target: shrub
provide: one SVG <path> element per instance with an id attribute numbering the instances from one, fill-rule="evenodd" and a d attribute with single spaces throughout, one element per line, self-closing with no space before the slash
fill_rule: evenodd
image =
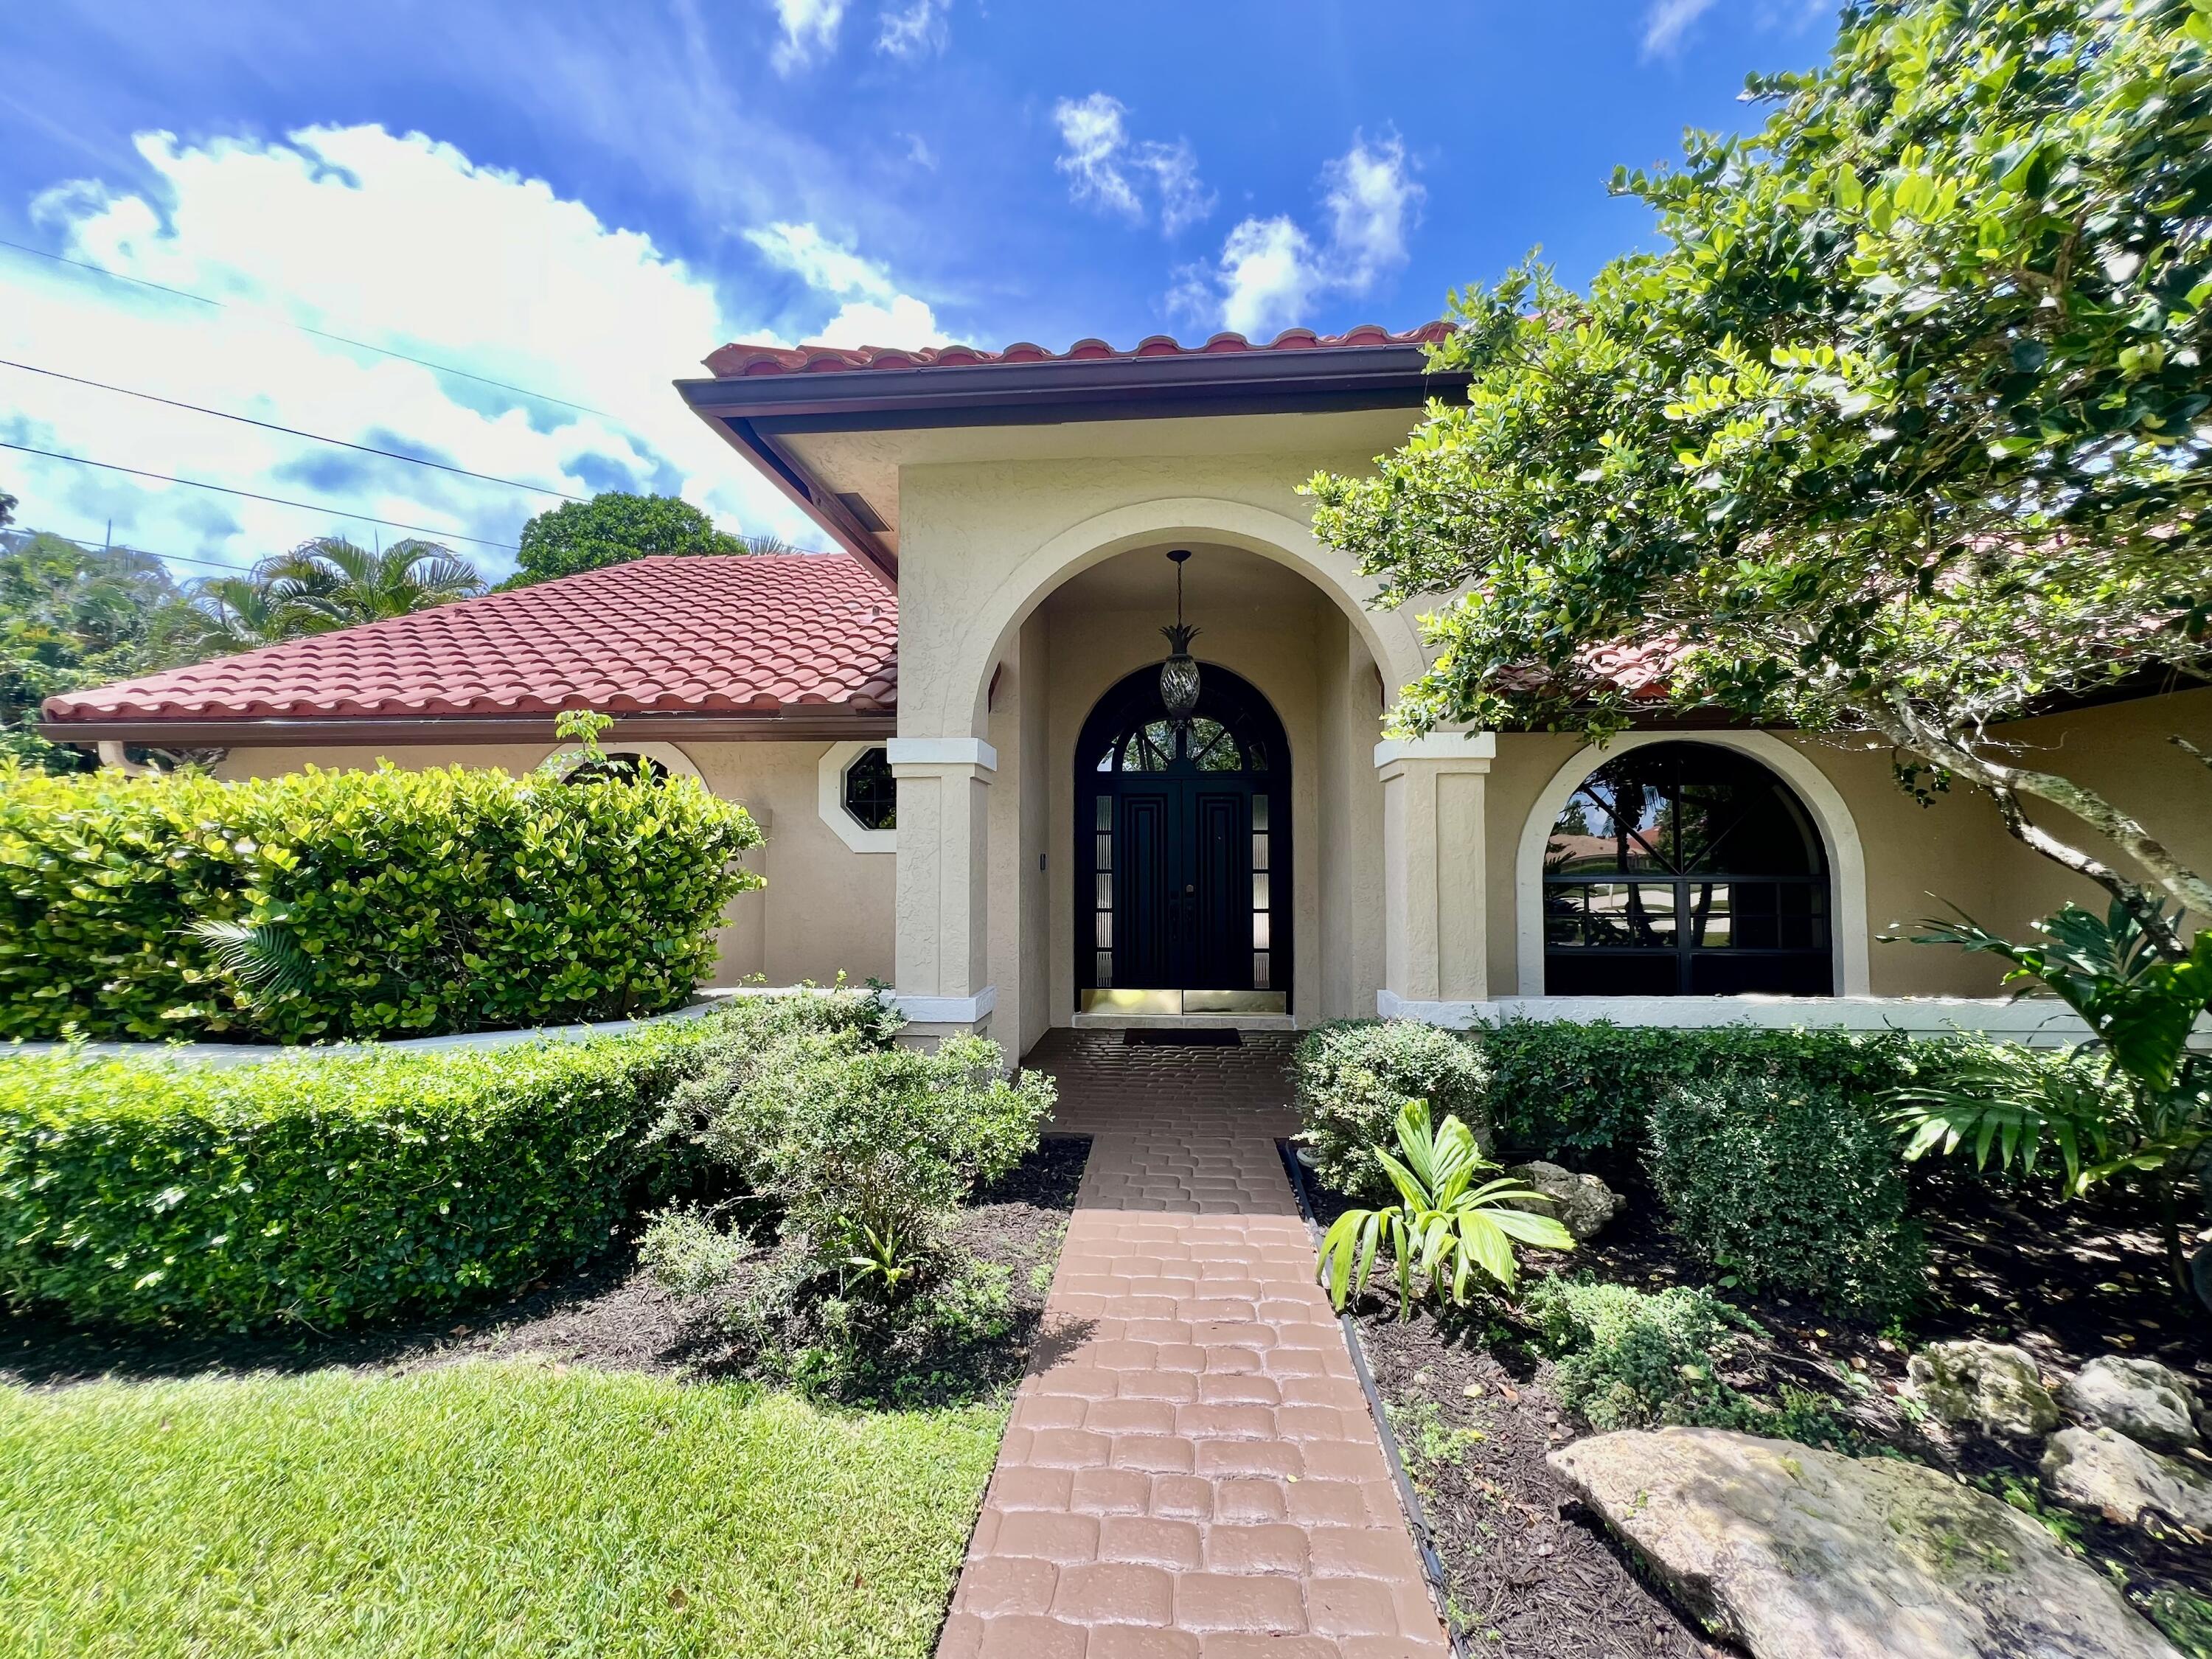
<path id="1" fill-rule="evenodd" d="M 289 1042 L 420 1035 L 653 1013 L 683 1003 L 714 962 L 713 932 L 729 898 L 759 881 L 732 861 L 761 838 L 744 809 L 684 779 L 572 783 L 480 770 L 327 772 L 313 769 L 268 781 L 226 783 L 196 775 L 134 779 L 105 771 L 72 779 L 0 772 L 0 1038 L 258 1036 Z M 264 984 L 227 969 L 247 936 L 260 960 L 283 967 Z"/>
<path id="2" fill-rule="evenodd" d="M 847 1029 L 795 1033 L 773 1046 L 733 1096 L 714 1133 L 719 1144 L 738 1148 L 757 1186 L 781 1203 L 787 1224 L 840 1261 L 863 1247 L 865 1233 L 907 1240 L 916 1250 L 927 1249 L 942 1217 L 975 1183 L 1006 1173 L 1034 1146 L 1054 1096 L 1049 1079 L 1032 1072 L 1012 1082 L 1001 1076 L 998 1045 L 976 1037 L 949 1037 L 933 1052 L 878 1045 L 857 1030 Z"/>
<path id="3" fill-rule="evenodd" d="M 0 1300 L 57 1308 L 76 1318 L 143 1325 L 188 1322 L 243 1329 L 295 1321 L 319 1329 L 437 1310 L 516 1287 L 603 1250 L 644 1174 L 643 1135 L 698 1043 L 697 1026 L 685 1022 L 584 1043 L 543 1042 L 493 1051 L 293 1056 L 237 1065 L 191 1065 L 152 1056 L 100 1060 L 74 1054 L 0 1057 Z"/>
<path id="4" fill-rule="evenodd" d="M 1408 1098 L 1425 1100 L 1437 1118 L 1456 1116 L 1471 1129 L 1486 1155 L 1494 1142 L 1486 1095 L 1487 1073 L 1480 1050 L 1462 1036 L 1418 1021 L 1358 1021 L 1330 1023 L 1310 1032 L 1299 1042 L 1295 1057 L 1297 1098 L 1305 1127 L 1298 1139 L 1312 1150 L 1314 1167 L 1322 1180 L 1340 1192 L 1357 1196 L 1382 1196 L 1391 1186 L 1370 1149 L 1389 1146 L 1400 1110 Z"/>
<path id="5" fill-rule="evenodd" d="M 1531 1188 L 1498 1176 L 1498 1167 L 1480 1155 L 1472 1132 L 1455 1116 L 1432 1129 L 1426 1102 L 1409 1098 L 1401 1108 L 1395 1124 L 1396 1156 L 1378 1146 L 1372 1153 L 1397 1191 L 1397 1201 L 1380 1209 L 1349 1209 L 1336 1218 L 1321 1245 L 1317 1268 L 1338 1310 L 1365 1284 L 1379 1251 L 1390 1261 L 1399 1284 L 1401 1320 L 1409 1317 L 1413 1302 L 1431 1297 L 1464 1306 L 1473 1276 L 1479 1272 L 1510 1293 L 1517 1278 L 1515 1243 L 1560 1250 L 1574 1249 L 1574 1241 L 1558 1220 L 1519 1206 L 1528 1201 L 1548 1202 Z"/>
<path id="6" fill-rule="evenodd" d="M 1728 1304 L 1700 1290 L 1677 1286 L 1654 1294 L 1625 1285 L 1554 1276 L 1534 1283 L 1523 1306 L 1556 1363 L 1555 1385 L 1563 1402 L 1601 1431 L 1667 1424 L 1737 1426 L 1741 1414 L 1739 1395 L 1719 1376 L 1718 1364 L 1737 1345 L 1748 1323 Z"/>
<path id="7" fill-rule="evenodd" d="M 998 1046 L 976 1037 L 948 1039 L 929 1053 L 893 1046 L 899 1019 L 878 994 L 834 994 L 756 1001 L 732 1012 L 702 1050 L 696 1073 L 677 1092 L 659 1128 L 734 1187 L 738 1194 L 710 1211 L 678 1207 L 657 1217 L 646 1234 L 646 1260 L 671 1290 L 710 1297 L 707 1310 L 734 1340 L 752 1374 L 842 1399 L 922 1399 L 954 1371 L 990 1370 L 976 1351 L 1004 1335 L 1014 1315 L 1009 1272 L 945 1248 L 943 1223 L 972 1187 L 1006 1174 L 1035 1146 L 1054 1097 L 1049 1079 L 1033 1073 L 1006 1080 Z M 732 1217 L 742 1217 L 749 1238 L 730 1229 Z"/>
<path id="8" fill-rule="evenodd" d="M 1918 1230 L 1905 1216 L 1908 1195 L 1898 1144 L 1876 1102 L 1848 1093 L 1836 1082 L 1726 1070 L 1663 1090 L 1652 1113 L 1648 1167 L 1673 1227 L 1689 1250 L 1751 1289 L 1806 1291 L 1837 1311 L 1875 1316 L 1904 1311 L 1918 1293 L 1926 1251 Z"/>
<path id="9" fill-rule="evenodd" d="M 1670 1086 L 1727 1073 L 1786 1079 L 1833 1088 L 1869 1101 L 1885 1096 L 1912 1078 L 1920 1061 L 1913 1044 L 1903 1036 L 1814 1030 L 1770 1030 L 1742 1025 L 1685 1030 L 1620 1026 L 1611 1024 L 1512 1019 L 1480 1030 L 1478 1041 L 1489 1073 L 1488 1095 L 1500 1143 L 1520 1156 L 1579 1164 L 1576 1153 L 1635 1152 L 1643 1146 L 1650 1113 Z"/>

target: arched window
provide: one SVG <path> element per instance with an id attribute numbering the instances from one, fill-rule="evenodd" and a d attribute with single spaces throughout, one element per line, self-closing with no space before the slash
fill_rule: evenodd
<path id="1" fill-rule="evenodd" d="M 610 780 L 631 781 L 641 772 L 648 782 L 664 783 L 670 775 L 670 769 L 660 761 L 633 751 L 610 751 L 594 759 L 583 760 L 567 772 L 564 781 L 570 783 L 598 782 Z"/>
<path id="2" fill-rule="evenodd" d="M 846 766 L 843 775 L 842 797 L 844 810 L 866 830 L 889 830 L 896 829 L 896 787 L 884 746 L 877 745 L 864 750 Z"/>
<path id="3" fill-rule="evenodd" d="M 1553 995 L 1727 995 L 1755 993 L 1825 995 L 1833 993 L 1829 872 L 1820 838 L 1803 807 L 1780 779 L 1748 757 L 1714 745 L 1669 741 L 1632 749 L 1596 769 L 1574 793 L 1553 825 L 1544 855 L 1545 990 Z"/>

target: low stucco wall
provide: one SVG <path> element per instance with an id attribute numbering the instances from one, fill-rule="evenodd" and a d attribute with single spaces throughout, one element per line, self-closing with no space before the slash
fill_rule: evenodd
<path id="1" fill-rule="evenodd" d="M 726 984 L 759 978 L 772 985 L 832 981 L 841 971 L 855 981 L 892 977 L 896 854 L 854 852 L 823 818 L 817 807 L 819 761 L 830 745 L 819 743 L 725 742 L 675 745 L 714 793 L 744 805 L 763 828 L 768 845 L 746 860 L 767 878 L 767 886 L 734 898 L 717 939 L 720 957 L 713 978 Z M 533 769 L 556 744 L 465 745 L 234 749 L 216 769 L 217 776 L 233 779 L 281 775 L 313 765 L 334 769 L 366 769 L 384 759 L 407 770 L 447 765 L 500 768 L 518 775 Z"/>

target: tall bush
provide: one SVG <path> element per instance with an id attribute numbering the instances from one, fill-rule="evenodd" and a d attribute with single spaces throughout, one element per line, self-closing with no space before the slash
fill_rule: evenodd
<path id="1" fill-rule="evenodd" d="M 1784 1290 L 1806 1292 L 1837 1311 L 1875 1316 L 1905 1311 L 1920 1292 L 1926 1250 L 1918 1229 L 1906 1216 L 1908 1196 L 1899 1144 L 1877 1100 L 1835 1083 L 1743 1070 L 1723 1070 L 1667 1087 L 1652 1110 L 1648 1166 L 1672 1226 L 1692 1253 L 1736 1279 L 1749 1291 Z"/>
<path id="2" fill-rule="evenodd" d="M 1295 1054 L 1297 1093 L 1304 1128 L 1299 1139 L 1311 1152 L 1314 1166 L 1322 1179 L 1338 1190 L 1356 1196 L 1382 1196 L 1393 1189 L 1374 1149 L 1390 1147 L 1400 1110 L 1409 1098 L 1426 1101 L 1436 1121 L 1455 1115 L 1470 1128 L 1480 1150 L 1488 1153 L 1494 1143 L 1487 1092 L 1488 1074 L 1481 1052 L 1459 1034 L 1413 1020 L 1351 1020 L 1324 1024 L 1301 1039 Z"/>
<path id="3" fill-rule="evenodd" d="M 651 1013 L 683 1003 L 713 963 L 713 932 L 727 900 L 760 880 L 734 863 L 761 836 L 744 810 L 686 779 L 574 783 L 458 768 L 409 773 L 386 768 L 369 772 L 308 771 L 264 781 L 226 783 L 201 776 L 58 778 L 0 772 L 0 1037 L 261 1037 L 289 1042 L 422 1035 Z M 256 989 L 226 973 L 218 944 L 195 927 L 229 922 L 254 933 L 291 971 Z"/>
<path id="4" fill-rule="evenodd" d="M 645 1134 L 703 1036 L 702 1023 L 679 1022 L 586 1043 L 542 1042 L 487 1052 L 360 1053 L 200 1066 L 152 1056 L 100 1060 L 74 1054 L 0 1056 L 0 1299 L 14 1306 L 56 1308 L 82 1320 L 254 1328 L 295 1321 L 319 1330 L 448 1307 L 516 1287 L 603 1250 L 648 1172 Z"/>

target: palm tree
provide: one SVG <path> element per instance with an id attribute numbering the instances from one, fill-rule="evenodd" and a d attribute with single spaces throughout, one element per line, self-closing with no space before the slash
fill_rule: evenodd
<path id="1" fill-rule="evenodd" d="M 223 654 L 252 650 L 295 636 L 304 630 L 292 614 L 272 604 L 269 591 L 249 576 L 203 579 L 191 584 L 190 604 L 199 622 L 196 647 L 201 653 Z"/>
<path id="2" fill-rule="evenodd" d="M 365 550 L 338 537 L 322 537 L 258 562 L 245 577 L 211 579 L 194 584 L 191 604 L 201 617 L 203 647 L 220 653 L 248 650 L 280 641 L 409 613 L 485 592 L 485 583 L 471 564 L 441 544 L 409 538 L 378 550 Z"/>
<path id="3" fill-rule="evenodd" d="M 335 536 L 315 538 L 257 565 L 252 574 L 278 607 L 296 613 L 307 624 L 296 631 L 319 631 L 404 615 L 485 592 L 486 584 L 471 563 L 439 544 L 410 538 L 374 552 Z"/>

